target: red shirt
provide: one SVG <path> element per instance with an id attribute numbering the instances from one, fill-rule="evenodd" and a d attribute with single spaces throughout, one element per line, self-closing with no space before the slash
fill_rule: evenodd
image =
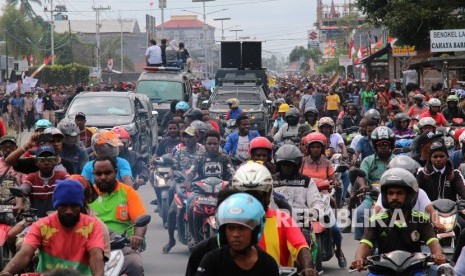
<path id="1" fill-rule="evenodd" d="M 5 126 L 6 125 L 2 122 L 4 121 L 0 119 L 0 138 L 1 138 L 7 134 Z"/>
<path id="2" fill-rule="evenodd" d="M 212 126 L 217 132 L 220 132 L 219 125 L 217 124 L 218 123 L 212 120 L 209 120 L 209 122 Z"/>
<path id="3" fill-rule="evenodd" d="M 434 116 L 431 115 L 429 111 L 428 111 L 421 114 L 420 119 L 424 118 L 425 117 L 430 117 L 432 118 L 436 121 L 437 127 L 445 126 L 443 125 L 447 124 L 447 121 L 443 115 L 444 114 L 439 113 L 439 112 Z"/>
<path id="4" fill-rule="evenodd" d="M 37 269 L 38 272 L 50 271 L 56 268 L 72 268 L 76 269 L 84 275 L 91 275 L 90 266 L 89 262 L 90 258 L 89 251 L 94 248 L 104 250 L 104 230 L 102 225 L 98 219 L 81 213 L 79 221 L 73 228 L 64 228 L 59 221 L 57 211 L 50 215 L 39 220 L 32 224 L 24 240 L 24 244 L 30 245 L 39 250 L 39 263 Z"/>
<path id="5" fill-rule="evenodd" d="M 299 252 L 302 248 L 309 248 L 300 228 L 294 220 L 293 218 L 283 211 L 268 208 L 266 215 L 266 219 L 263 233 L 259 242 L 259 246 L 270 255 L 271 255 L 280 266 L 288 266 L 293 267 Z"/>

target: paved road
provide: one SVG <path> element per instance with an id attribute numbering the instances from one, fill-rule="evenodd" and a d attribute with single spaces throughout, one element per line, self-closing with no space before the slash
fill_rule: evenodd
<path id="1" fill-rule="evenodd" d="M 148 203 L 154 198 L 154 193 L 150 185 L 142 186 L 138 191 L 140 196 L 141 196 L 147 210 L 152 212 L 152 222 L 148 225 L 147 240 L 147 251 L 143 253 L 144 263 L 144 267 L 147 275 L 184 275 L 186 266 L 189 255 L 187 247 L 179 243 L 171 250 L 170 254 L 162 254 L 160 250 L 161 246 L 167 242 L 167 232 L 162 226 L 160 217 L 156 214 L 153 213 L 154 207 Z M 353 234 L 344 234 L 343 246 L 343 250 L 349 263 L 353 260 L 357 244 L 353 239 Z M 337 260 L 334 258 L 323 264 L 325 275 L 347 275 L 349 270 L 340 270 L 337 264 Z M 353 275 L 362 275 L 360 274 L 354 273 Z"/>
<path id="2" fill-rule="evenodd" d="M 179 243 L 171 250 L 170 254 L 162 254 L 160 249 L 167 241 L 167 232 L 163 227 L 158 213 L 153 213 L 154 206 L 149 203 L 155 198 L 154 191 L 150 185 L 145 185 L 138 190 L 141 197 L 147 210 L 152 216 L 152 220 L 148 227 L 147 236 L 147 249 L 143 254 L 145 275 L 150 276 L 163 275 L 161 276 L 184 275 L 189 255 L 187 247 Z M 343 250 L 349 264 L 353 259 L 357 244 L 353 239 L 353 234 L 344 234 L 343 246 Z M 324 270 L 324 275 L 348 275 L 348 270 L 339 269 L 336 258 L 334 258 L 323 264 Z M 32 132 L 23 132 L 21 136 L 21 145 L 27 142 Z M 363 275 L 361 274 L 353 273 L 353 275 Z"/>

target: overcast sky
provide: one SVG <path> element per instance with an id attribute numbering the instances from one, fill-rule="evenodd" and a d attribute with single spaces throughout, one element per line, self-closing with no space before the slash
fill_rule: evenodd
<path id="1" fill-rule="evenodd" d="M 230 21 L 224 21 L 224 29 L 239 25 L 231 29 L 243 29 L 237 36 L 245 36 L 266 41 L 263 45 L 264 52 L 274 52 L 286 57 L 295 46 L 307 46 L 307 31 L 312 28 L 316 20 L 316 0 L 217 0 L 206 3 L 207 23 L 216 27 L 216 37 L 218 41 L 221 36 L 221 21 L 213 21 L 213 18 L 230 17 Z M 156 17 L 157 25 L 161 23 L 161 12 L 158 6 L 158 0 L 54 0 L 52 5 L 67 5 L 69 19 L 95 19 L 95 14 L 92 10 L 92 6 L 111 6 L 111 10 L 101 13 L 101 19 L 116 19 L 120 17 L 125 18 L 137 18 L 141 31 L 145 31 L 145 14 L 148 13 Z M 195 3 L 190 0 L 167 0 L 167 8 L 163 14 L 166 22 L 171 15 L 195 14 L 183 11 L 183 9 L 202 14 L 202 2 Z M 44 16 L 43 9 L 44 4 L 50 7 L 50 0 L 42 0 L 42 6 L 34 5 L 36 12 Z M 235 39 L 235 33 L 226 29 L 225 34 L 227 39 Z M 324 4 L 330 4 L 331 0 L 324 0 Z M 150 2 L 155 2 L 151 9 Z M 201 14 L 198 19 L 203 20 Z"/>

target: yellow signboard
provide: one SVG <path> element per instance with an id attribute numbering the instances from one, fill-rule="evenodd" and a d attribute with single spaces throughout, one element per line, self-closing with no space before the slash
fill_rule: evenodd
<path id="1" fill-rule="evenodd" d="M 416 50 L 414 46 L 402 46 L 398 47 L 396 46 L 392 48 L 392 55 L 396 57 L 411 56 L 416 56 L 417 54 Z"/>

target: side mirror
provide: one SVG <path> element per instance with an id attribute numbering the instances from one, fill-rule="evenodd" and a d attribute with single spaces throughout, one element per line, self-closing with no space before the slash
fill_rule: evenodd
<path id="1" fill-rule="evenodd" d="M 151 113 L 152 113 L 152 116 L 157 117 L 158 115 L 158 111 L 153 110 Z"/>
<path id="2" fill-rule="evenodd" d="M 151 220 L 151 216 L 149 215 L 143 215 L 139 217 L 135 220 L 134 226 L 137 227 L 143 227 L 147 225 L 148 225 Z"/>
<path id="3" fill-rule="evenodd" d="M 201 105 L 200 103 L 200 108 L 207 108 L 208 106 L 208 100 L 203 100 L 205 101 L 202 101 Z"/>
<path id="4" fill-rule="evenodd" d="M 138 109 L 137 112 L 138 115 L 143 116 L 148 114 L 147 110 L 143 109 Z"/>
<path id="5" fill-rule="evenodd" d="M 272 105 L 273 102 L 270 100 L 266 100 L 266 104 L 268 105 Z"/>

